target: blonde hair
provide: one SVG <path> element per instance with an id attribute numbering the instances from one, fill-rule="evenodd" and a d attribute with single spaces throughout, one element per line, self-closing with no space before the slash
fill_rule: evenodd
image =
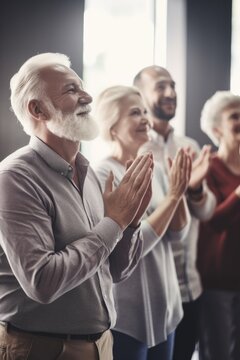
<path id="1" fill-rule="evenodd" d="M 221 115 L 224 110 L 229 107 L 236 105 L 240 105 L 240 96 L 236 95 L 229 91 L 217 91 L 214 95 L 207 100 L 204 105 L 201 113 L 200 122 L 202 131 L 206 133 L 216 146 L 219 146 L 219 141 L 215 133 L 214 128 L 217 128 L 221 121 Z"/>
<path id="2" fill-rule="evenodd" d="M 94 112 L 95 114 L 95 118 L 99 125 L 100 131 L 100 135 L 103 140 L 110 142 L 113 140 L 111 133 L 112 127 L 118 122 L 120 114 L 120 109 L 119 104 L 122 99 L 133 94 L 141 96 L 139 90 L 132 86 L 127 86 L 117 85 L 107 88 L 101 92 L 96 101 L 95 106 Z"/>
<path id="3" fill-rule="evenodd" d="M 15 114 L 18 119 L 22 125 L 25 132 L 29 135 L 33 135 L 33 123 L 30 116 L 28 112 L 28 104 L 30 100 L 35 99 L 39 100 L 44 98 L 45 81 L 41 80 L 39 75 L 41 69 L 47 66 L 56 65 L 62 65 L 70 68 L 71 64 L 70 60 L 66 55 L 57 53 L 43 53 L 34 56 L 30 58 L 22 65 L 17 73 L 12 77 L 10 81 L 11 97 L 10 96 L 11 103 L 11 107 Z"/>

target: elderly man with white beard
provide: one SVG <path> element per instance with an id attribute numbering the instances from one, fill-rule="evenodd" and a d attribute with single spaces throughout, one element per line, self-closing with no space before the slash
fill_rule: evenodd
<path id="1" fill-rule="evenodd" d="M 71 68 L 69 59 L 65 54 L 46 53 L 34 56 L 25 62 L 11 80 L 11 107 L 27 134 L 31 136 L 29 144 L 8 156 L 0 165 L 0 353 L 0 359 L 69 360 L 112 360 L 112 338 L 110 328 L 115 325 L 116 316 L 112 294 L 112 283 L 120 281 L 129 276 L 137 264 L 141 252 L 142 242 L 139 224 L 151 197 L 152 157 L 149 153 L 139 157 L 128 168 L 118 188 L 112 189 L 113 174 L 109 175 L 105 191 L 102 195 L 98 181 L 88 162 L 79 151 L 80 141 L 93 139 L 98 133 L 96 124 L 89 114 L 92 99 L 83 88 L 82 81 Z"/>

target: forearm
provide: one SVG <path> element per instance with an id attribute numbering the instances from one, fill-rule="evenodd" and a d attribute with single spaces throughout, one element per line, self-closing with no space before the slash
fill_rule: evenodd
<path id="1" fill-rule="evenodd" d="M 216 198 L 212 191 L 210 191 L 206 185 L 205 186 L 204 184 L 202 193 L 197 196 L 190 194 L 189 193 L 187 198 L 189 207 L 190 210 L 192 215 L 193 215 L 198 219 L 202 221 L 206 221 L 210 219 L 214 213 L 216 206 Z"/>
<path id="2" fill-rule="evenodd" d="M 174 197 L 169 194 L 167 194 L 165 198 L 163 200 L 147 219 L 148 222 L 158 236 L 163 236 L 167 229 L 171 221 L 178 206 L 180 199 L 178 199 Z"/>
<path id="3" fill-rule="evenodd" d="M 112 277 L 114 282 L 119 282 L 123 280 L 129 276 L 135 268 L 140 258 L 142 250 L 142 236 L 141 232 L 140 227 L 135 228 L 129 227 L 124 231 L 122 239 L 118 243 L 112 252 L 109 258 L 110 262 L 110 269 Z"/>
<path id="4" fill-rule="evenodd" d="M 17 215 L 14 215 L 11 220 L 9 217 L 7 223 L 1 220 L 1 245 L 4 249 L 10 265 L 19 283 L 26 294 L 36 302 L 45 303 L 50 303 L 69 291 L 75 288 L 95 274 L 106 260 L 122 236 L 119 226 L 110 219 L 105 218 L 100 222 L 93 229 L 69 244 L 60 251 L 55 251 L 55 241 L 51 227 L 51 222 L 47 219 L 40 224 L 22 219 L 21 226 L 14 226 L 17 220 L 19 225 Z"/>
<path id="5" fill-rule="evenodd" d="M 173 231 L 177 231 L 181 230 L 186 226 L 188 219 L 188 209 L 185 197 L 184 195 L 180 201 L 177 207 L 173 217 L 169 226 L 169 229 Z"/>

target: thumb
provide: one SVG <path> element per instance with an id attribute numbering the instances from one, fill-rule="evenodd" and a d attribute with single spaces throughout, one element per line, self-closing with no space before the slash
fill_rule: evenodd
<path id="1" fill-rule="evenodd" d="M 110 171 L 108 178 L 106 180 L 105 185 L 105 189 L 104 193 L 109 193 L 113 191 L 113 186 L 114 176 L 112 171 Z"/>

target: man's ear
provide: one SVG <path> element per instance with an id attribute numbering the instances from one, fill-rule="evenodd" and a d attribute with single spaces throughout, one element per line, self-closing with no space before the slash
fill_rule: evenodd
<path id="1" fill-rule="evenodd" d="M 34 100 L 30 100 L 28 104 L 28 110 L 33 118 L 37 120 L 48 120 L 48 114 L 42 102 L 38 100 L 32 99 Z"/>

